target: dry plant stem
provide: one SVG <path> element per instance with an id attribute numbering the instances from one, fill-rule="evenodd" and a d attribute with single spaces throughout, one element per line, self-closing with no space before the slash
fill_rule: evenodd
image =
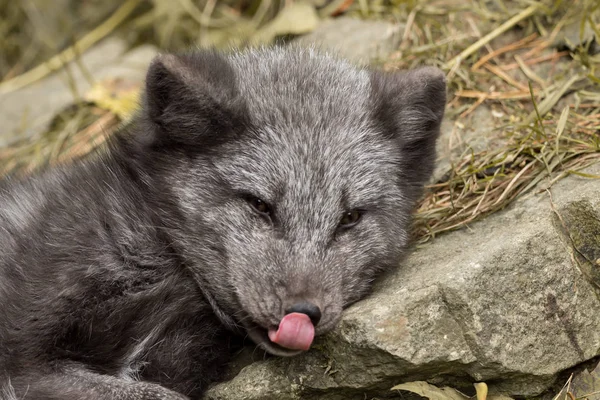
<path id="1" fill-rule="evenodd" d="M 485 200 L 490 188 L 494 182 L 495 179 L 498 174 L 499 170 L 498 169 L 492 178 L 488 183 L 485 188 L 484 192 L 481 197 L 477 205 L 472 213 L 472 217 L 473 216 L 477 215 L 480 208 L 484 200 Z"/>
<path id="2" fill-rule="evenodd" d="M 328 17 L 333 15 L 339 10 L 346 4 L 349 3 L 351 4 L 354 1 L 344 0 L 334 0 L 330 2 L 329 2 L 322 8 L 318 11 L 319 16 L 323 18 Z"/>
<path id="3" fill-rule="evenodd" d="M 514 58 L 515 60 L 519 65 L 522 71 L 528 79 L 534 81 L 538 84 L 543 88 L 546 88 L 546 82 L 540 77 L 532 70 L 526 65 L 522 58 L 515 54 Z"/>
<path id="4" fill-rule="evenodd" d="M 539 110 L 540 117 L 544 116 L 562 97 L 571 87 L 574 83 L 583 78 L 581 76 L 575 75 L 568 80 L 562 87 L 555 92 L 546 97 L 538 106 Z M 536 112 L 532 112 L 527 118 L 525 122 L 527 124 L 532 123 L 538 116 Z"/>
<path id="5" fill-rule="evenodd" d="M 206 20 L 210 20 L 212 14 L 216 6 L 217 0 L 208 0 L 205 5 L 204 9 L 202 13 L 202 18 Z M 199 42 L 202 47 L 207 47 L 208 45 L 207 39 L 208 33 L 208 27 L 205 25 L 201 25 L 199 32 Z"/>
<path id="6" fill-rule="evenodd" d="M 573 378 L 573 374 L 570 374 L 570 375 L 567 381 L 563 386 L 561 389 L 561 391 L 552 399 L 555 400 L 559 400 L 560 393 L 562 393 L 566 388 L 566 392 L 568 392 L 570 391 L 571 383 Z M 554 211 L 554 207 L 551 196 L 550 198 L 551 202 L 551 206 L 553 209 Z M 556 213 L 558 217 L 561 221 L 562 223 L 562 217 L 557 213 Z M 566 399 L 566 394 L 565 397 Z"/>
<path id="7" fill-rule="evenodd" d="M 456 91 L 455 96 L 459 97 L 472 98 L 480 98 L 498 100 L 515 99 L 513 100 L 522 99 L 528 99 L 531 95 L 528 90 L 526 91 L 493 92 L 489 93 L 485 92 L 469 90 L 461 90 L 457 92 Z M 534 90 L 534 95 L 538 94 L 540 90 Z"/>
<path id="8" fill-rule="evenodd" d="M 509 184 L 501 195 L 496 201 L 493 205 L 494 206 L 498 205 L 508 194 L 520 177 L 534 165 L 535 164 L 531 163 L 527 165 L 512 179 Z"/>
<path id="9" fill-rule="evenodd" d="M 486 99 L 486 97 L 479 97 L 477 101 L 466 110 L 462 113 L 460 114 L 460 118 L 462 119 L 469 115 L 471 113 L 481 105 Z"/>
<path id="10" fill-rule="evenodd" d="M 541 7 L 537 4 L 533 4 L 524 10 L 511 18 L 503 24 L 489 33 L 455 57 L 447 64 L 448 67 L 452 67 L 461 63 L 461 61 L 468 57 L 495 38 L 508 30 L 518 23 L 534 14 Z"/>
<path id="11" fill-rule="evenodd" d="M 118 123 L 117 117 L 111 113 L 107 113 L 87 128 L 82 131 L 78 136 L 81 136 L 78 141 L 70 148 L 68 152 L 64 152 L 56 158 L 56 163 L 59 164 L 68 162 L 72 159 L 78 158 L 83 156 L 104 143 L 109 135 L 107 132 L 115 128 Z"/>
<path id="12" fill-rule="evenodd" d="M 564 56 L 569 55 L 569 51 L 563 51 L 561 52 L 557 52 L 529 59 L 524 61 L 524 65 L 532 65 L 547 61 L 553 61 L 558 59 Z M 507 71 L 515 69 L 520 68 L 520 64 L 516 62 L 515 63 L 507 64 L 499 67 L 505 71 Z"/>
<path id="13" fill-rule="evenodd" d="M 527 86 L 517 81 L 511 77 L 505 72 L 496 66 L 489 63 L 486 63 L 484 66 L 485 68 L 509 84 L 520 90 L 524 91 L 528 90 Z"/>
<path id="14" fill-rule="evenodd" d="M 261 25 L 267 13 L 271 6 L 272 0 L 262 0 L 260 3 L 256 12 L 252 19 L 253 24 L 257 28 Z"/>
<path id="15" fill-rule="evenodd" d="M 209 0 L 207 3 L 203 12 L 200 11 L 194 3 L 190 0 L 178 0 L 179 2 L 184 8 L 188 13 L 190 17 L 196 21 L 201 27 L 221 27 L 226 26 L 227 22 L 222 21 L 218 23 L 214 21 L 210 18 L 210 15 L 215 6 L 216 0 Z M 208 8 L 209 12 L 206 12 Z"/>
<path id="16" fill-rule="evenodd" d="M 405 50 L 408 46 L 408 41 L 410 34 L 411 29 L 412 27 L 417 13 L 420 9 L 420 7 L 416 6 L 410 13 L 407 19 L 406 26 L 402 37 L 400 47 L 399 45 L 400 50 Z"/>
<path id="17" fill-rule="evenodd" d="M 127 0 L 109 18 L 95 29 L 87 34 L 72 46 L 71 46 L 42 64 L 20 75 L 6 81 L 0 82 L 0 94 L 6 94 L 14 91 L 31 84 L 45 77 L 56 70 L 60 69 L 64 64 L 74 60 L 77 55 L 83 52 L 99 41 L 107 36 L 127 18 L 142 0 Z"/>
<path id="18" fill-rule="evenodd" d="M 483 57 L 472 66 L 471 70 L 476 71 L 483 65 L 492 59 L 498 56 L 507 52 L 516 50 L 524 47 L 532 41 L 537 38 L 538 34 L 534 33 L 523 39 L 517 42 L 508 45 L 492 52 Z"/>

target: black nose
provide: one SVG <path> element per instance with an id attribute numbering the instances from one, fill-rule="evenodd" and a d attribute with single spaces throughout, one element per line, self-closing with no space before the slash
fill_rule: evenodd
<path id="1" fill-rule="evenodd" d="M 286 314 L 295 313 L 293 312 L 306 314 L 312 321 L 313 325 L 317 325 L 321 318 L 321 311 L 319 307 L 309 302 L 301 302 L 293 305 L 289 308 L 285 310 Z"/>

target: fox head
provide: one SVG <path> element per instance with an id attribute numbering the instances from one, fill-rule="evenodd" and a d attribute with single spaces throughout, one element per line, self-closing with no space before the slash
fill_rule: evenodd
<path id="1" fill-rule="evenodd" d="M 152 160 L 151 173 L 179 213 L 172 226 L 174 245 L 222 322 L 232 327 L 242 327 L 256 343 L 275 355 L 292 355 L 308 348 L 314 336 L 330 331 L 340 319 L 343 308 L 363 297 L 379 272 L 398 265 L 408 243 L 412 209 L 433 169 L 436 142 L 445 106 L 445 79 L 440 70 L 430 67 L 404 72 L 387 73 L 361 68 L 311 49 L 273 48 L 226 55 L 211 51 L 159 55 L 148 70 L 143 111 L 143 130 L 137 139 L 147 159 Z"/>

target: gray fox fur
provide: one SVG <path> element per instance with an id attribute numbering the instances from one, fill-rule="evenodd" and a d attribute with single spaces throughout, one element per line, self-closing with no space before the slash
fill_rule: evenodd
<path id="1" fill-rule="evenodd" d="M 246 335 L 271 354 L 286 356 L 300 352 L 272 342 L 268 336 L 294 304 L 308 304 L 319 316 L 310 315 L 317 336 L 334 329 L 344 308 L 364 296 L 378 273 L 398 265 L 408 245 L 412 211 L 433 168 L 436 142 L 445 106 L 445 77 L 432 66 L 404 72 L 385 72 L 357 67 L 316 50 L 278 47 L 225 54 L 211 51 L 159 55 L 149 66 L 142 108 L 133 126 L 112 136 L 107 146 L 92 156 L 21 179 L 6 179 L 0 183 L 0 398 L 6 400 L 199 399 L 210 383 L 219 380 L 231 352 L 232 338 Z"/>

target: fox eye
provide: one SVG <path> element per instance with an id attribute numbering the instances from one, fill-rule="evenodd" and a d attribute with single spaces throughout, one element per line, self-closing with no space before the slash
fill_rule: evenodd
<path id="1" fill-rule="evenodd" d="M 343 229 L 347 229 L 351 228 L 357 224 L 360 220 L 362 216 L 363 212 L 359 210 L 354 209 L 345 213 L 342 217 L 339 223 L 339 227 Z"/>
<path id="2" fill-rule="evenodd" d="M 249 195 L 250 196 L 246 196 L 246 199 L 251 206 L 260 214 L 266 216 L 270 216 L 272 212 L 271 207 L 270 205 L 261 199 L 257 197 Z"/>

